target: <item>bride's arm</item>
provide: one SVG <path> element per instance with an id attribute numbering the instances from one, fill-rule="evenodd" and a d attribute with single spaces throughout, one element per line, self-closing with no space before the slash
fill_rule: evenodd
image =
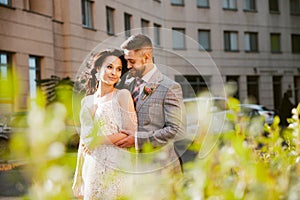
<path id="1" fill-rule="evenodd" d="M 97 108 L 95 105 L 90 105 L 94 103 L 90 102 L 91 98 L 87 98 L 83 100 L 80 118 L 81 120 L 81 137 L 84 144 L 88 146 L 88 149 L 92 149 L 96 146 L 100 144 L 108 144 L 115 143 L 127 137 L 129 135 L 122 132 L 104 136 L 96 135 L 99 127 L 95 126 L 93 122 L 94 115 Z M 119 91 L 117 97 L 117 101 L 120 107 L 121 111 L 121 115 L 122 123 L 119 128 L 126 130 L 132 134 L 134 134 L 137 128 L 137 119 L 132 98 L 130 92 L 124 89 Z"/>
<path id="2" fill-rule="evenodd" d="M 92 101 L 94 100 L 90 95 L 89 97 L 85 97 L 82 101 L 81 105 L 82 105 L 80 113 L 81 131 L 81 141 L 83 145 L 87 145 L 89 148 L 93 148 L 94 145 L 105 144 L 114 143 L 126 137 L 127 135 L 123 133 L 119 133 L 106 136 L 101 135 L 97 135 L 98 129 L 101 127 L 98 127 L 93 121 L 94 116 L 95 118 L 95 113 L 97 109 L 97 105 Z"/>
<path id="3" fill-rule="evenodd" d="M 134 106 L 133 100 L 131 95 L 129 91 L 125 89 L 121 89 L 123 90 L 119 90 L 118 95 L 118 101 L 121 111 L 121 118 L 122 124 L 120 127 L 122 130 L 126 130 L 127 136 L 130 135 L 134 135 L 137 130 L 137 115 Z M 121 132 L 124 133 L 123 131 Z"/>
<path id="4" fill-rule="evenodd" d="M 122 133 L 117 133 L 110 135 L 106 136 L 102 136 L 105 137 L 104 140 L 103 144 L 104 143 L 105 144 L 109 144 L 113 143 L 112 144 L 118 141 L 127 137 L 129 135 Z"/>
<path id="5" fill-rule="evenodd" d="M 119 91 L 117 97 L 117 101 L 120 107 L 121 119 L 122 123 L 120 127 L 122 130 L 126 130 L 127 133 L 123 132 L 121 132 L 106 136 L 104 144 L 105 143 L 115 143 L 125 138 L 130 134 L 130 135 L 134 135 L 134 134 L 137 129 L 137 118 L 132 98 L 130 92 L 124 89 Z"/>

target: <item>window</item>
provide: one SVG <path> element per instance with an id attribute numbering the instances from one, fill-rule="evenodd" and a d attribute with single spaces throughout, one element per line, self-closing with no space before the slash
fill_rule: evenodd
<path id="1" fill-rule="evenodd" d="M 258 52 L 258 33 L 254 32 L 246 32 L 245 35 L 245 51 L 248 52 Z"/>
<path id="2" fill-rule="evenodd" d="M 296 14 L 296 15 L 298 14 L 299 16 L 300 12 L 300 0 L 290 0 L 290 13 L 292 14 Z"/>
<path id="3" fill-rule="evenodd" d="M 273 91 L 274 107 L 276 109 L 278 109 L 280 105 L 281 100 L 282 88 L 282 77 L 280 76 L 273 76 L 272 79 L 273 87 Z"/>
<path id="4" fill-rule="evenodd" d="M 272 12 L 279 12 L 279 4 L 278 0 L 269 0 L 269 11 Z"/>
<path id="5" fill-rule="evenodd" d="M 124 13 L 124 22 L 125 34 L 126 38 L 130 37 L 131 33 L 131 23 L 132 15 L 128 14 L 129 13 Z"/>
<path id="6" fill-rule="evenodd" d="M 7 6 L 11 6 L 11 0 L 0 0 L 0 4 L 7 5 Z"/>
<path id="7" fill-rule="evenodd" d="M 41 3 L 41 1 L 39 0 L 24 0 L 24 9 L 27 10 L 31 11 L 35 13 L 38 13 L 47 15 L 51 15 L 51 13 L 49 9 L 51 4 L 47 4 L 47 6 L 45 3 Z"/>
<path id="8" fill-rule="evenodd" d="M 106 20 L 107 30 L 107 34 L 112 35 L 114 35 L 115 32 L 114 27 L 114 9 L 109 7 L 106 7 Z"/>
<path id="9" fill-rule="evenodd" d="M 171 5 L 182 5 L 180 6 L 184 5 L 184 0 L 171 0 Z"/>
<path id="10" fill-rule="evenodd" d="M 224 9 L 229 9 L 236 10 L 237 9 L 237 5 L 236 0 L 222 0 L 223 8 Z"/>
<path id="11" fill-rule="evenodd" d="M 12 103 L 14 91 L 13 90 L 13 82 L 11 74 L 12 72 L 12 56 L 10 53 L 4 52 L 0 52 L 0 95 L 0 101 L 11 103 Z"/>
<path id="12" fill-rule="evenodd" d="M 258 80 L 259 82 L 259 77 L 257 76 L 247 76 L 247 93 L 248 97 L 250 100 L 254 100 L 256 102 L 252 102 L 255 103 L 259 104 L 259 85 Z"/>
<path id="13" fill-rule="evenodd" d="M 93 28 L 93 21 L 92 4 L 93 2 L 90 0 L 82 0 L 82 23 L 84 27 Z"/>
<path id="14" fill-rule="evenodd" d="M 205 76 L 187 75 L 183 75 L 185 76 L 179 75 L 175 75 L 175 81 L 179 83 L 180 83 L 181 87 L 182 87 L 183 95 L 184 98 L 195 97 L 195 94 L 200 94 L 198 93 L 202 92 L 208 91 L 209 86 L 211 77 L 209 76 Z"/>
<path id="15" fill-rule="evenodd" d="M 300 34 L 292 34 L 291 38 L 292 42 L 291 40 L 292 44 L 292 53 L 300 53 Z"/>
<path id="16" fill-rule="evenodd" d="M 172 28 L 172 34 L 173 38 L 172 36 L 173 42 L 173 49 L 184 49 L 186 48 L 185 43 L 185 29 L 181 28 Z"/>
<path id="17" fill-rule="evenodd" d="M 279 53 L 281 52 L 281 48 L 280 35 L 279 33 L 272 33 L 270 34 L 270 38 L 271 52 L 274 53 Z"/>
<path id="18" fill-rule="evenodd" d="M 208 8 L 209 6 L 209 0 L 197 0 L 197 7 L 199 7 Z"/>
<path id="19" fill-rule="evenodd" d="M 157 24 L 154 24 L 154 45 L 156 46 L 160 46 L 161 44 L 160 35 L 161 25 Z"/>
<path id="20" fill-rule="evenodd" d="M 148 29 L 149 27 L 149 21 L 144 19 L 141 19 L 141 23 L 142 31 L 143 34 L 148 35 L 149 31 Z"/>
<path id="21" fill-rule="evenodd" d="M 224 50 L 227 51 L 238 51 L 238 32 L 234 31 L 224 31 Z"/>
<path id="22" fill-rule="evenodd" d="M 8 53 L 0 52 L 0 79 L 3 80 L 7 80 L 9 78 L 9 74 L 11 65 L 10 56 Z"/>
<path id="23" fill-rule="evenodd" d="M 36 56 L 30 56 L 29 59 L 29 82 L 30 98 L 32 99 L 36 98 L 36 94 L 37 86 L 36 80 L 40 80 L 41 78 L 41 68 L 40 64 L 41 58 Z"/>
<path id="24" fill-rule="evenodd" d="M 244 0 L 244 10 L 249 11 L 255 11 L 256 9 L 256 2 L 255 1 L 257 0 Z"/>
<path id="25" fill-rule="evenodd" d="M 210 51 L 211 50 L 210 37 L 210 30 L 198 30 L 198 36 L 199 50 L 206 50 Z"/>

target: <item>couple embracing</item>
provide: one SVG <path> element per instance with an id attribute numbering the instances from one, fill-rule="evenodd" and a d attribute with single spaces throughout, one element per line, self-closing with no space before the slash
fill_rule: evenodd
<path id="1" fill-rule="evenodd" d="M 151 40 L 143 34 L 138 34 L 130 37 L 121 45 L 122 51 L 115 49 L 105 50 L 96 54 L 93 59 L 92 68 L 89 73 L 89 79 L 86 84 L 86 95 L 82 100 L 80 114 L 81 131 L 75 175 L 72 189 L 76 197 L 86 199 L 115 199 L 130 195 L 135 192 L 133 184 L 142 184 L 143 176 L 155 176 L 160 177 L 163 173 L 174 174 L 182 173 L 179 159 L 174 149 L 174 141 L 184 137 L 185 131 L 185 116 L 181 86 L 161 73 L 153 62 L 153 49 Z M 122 70 L 126 64 L 129 74 L 121 81 Z M 151 146 L 151 151 L 142 151 L 147 146 Z M 130 148 L 135 150 L 130 152 Z"/>

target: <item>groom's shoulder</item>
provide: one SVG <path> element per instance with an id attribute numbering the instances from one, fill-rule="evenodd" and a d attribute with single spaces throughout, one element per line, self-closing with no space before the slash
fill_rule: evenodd
<path id="1" fill-rule="evenodd" d="M 179 83 L 165 75 L 163 75 L 163 80 L 162 81 L 165 86 L 170 87 L 174 85 L 181 85 Z"/>

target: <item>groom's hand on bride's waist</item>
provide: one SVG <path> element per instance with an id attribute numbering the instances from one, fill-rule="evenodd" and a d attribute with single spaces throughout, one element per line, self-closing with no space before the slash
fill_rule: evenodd
<path id="1" fill-rule="evenodd" d="M 126 131 L 125 130 L 121 130 L 120 132 L 125 134 L 128 136 L 116 142 L 115 145 L 116 145 L 122 148 L 133 147 L 135 144 L 135 138 L 133 134 L 130 134 Z"/>

